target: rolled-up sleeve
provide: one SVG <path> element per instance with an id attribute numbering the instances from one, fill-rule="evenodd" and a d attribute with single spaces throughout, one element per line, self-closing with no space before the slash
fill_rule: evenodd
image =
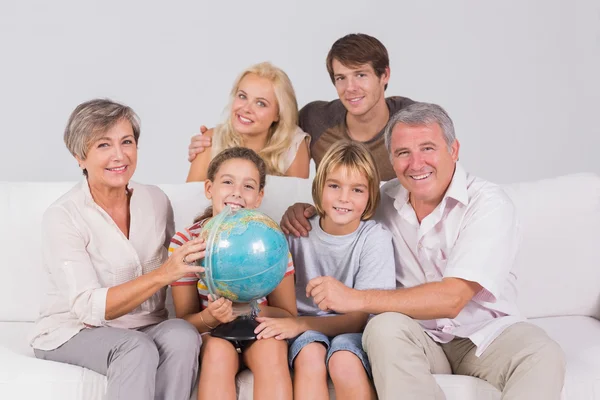
<path id="1" fill-rule="evenodd" d="M 520 241 L 520 235 L 518 221 L 514 205 L 505 195 L 498 198 L 480 199 L 481 203 L 474 207 L 472 212 L 467 214 L 454 247 L 449 257 L 443 277 L 455 277 L 479 283 L 483 288 L 473 299 L 493 303 L 497 301 L 514 264 Z"/>
<path id="2" fill-rule="evenodd" d="M 57 289 L 68 296 L 68 300 L 71 312 L 76 315 L 79 321 L 90 326 L 101 326 L 106 324 L 105 313 L 108 288 L 101 286 L 96 272 L 86 248 L 87 240 L 82 232 L 78 230 L 73 220 L 67 211 L 59 207 L 51 207 L 45 212 L 42 223 L 42 255 L 44 265 L 55 284 Z"/>

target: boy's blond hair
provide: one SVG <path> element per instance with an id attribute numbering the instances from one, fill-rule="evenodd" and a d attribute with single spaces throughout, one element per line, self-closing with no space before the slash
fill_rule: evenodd
<path id="1" fill-rule="evenodd" d="M 379 189 L 380 181 L 380 177 L 378 169 L 373 157 L 367 148 L 361 143 L 342 140 L 331 146 L 321 161 L 317 170 L 312 186 L 312 195 L 315 207 L 320 216 L 324 217 L 325 213 L 322 207 L 322 195 L 327 176 L 332 171 L 339 167 L 344 167 L 362 174 L 367 178 L 369 199 L 365 209 L 361 217 L 362 220 L 368 220 L 373 216 L 380 200 L 380 193 Z"/>

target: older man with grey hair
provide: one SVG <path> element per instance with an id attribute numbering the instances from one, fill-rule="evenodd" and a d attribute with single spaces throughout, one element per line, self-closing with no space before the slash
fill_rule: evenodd
<path id="1" fill-rule="evenodd" d="M 316 278 L 307 286 L 307 293 L 318 299 L 320 308 L 342 313 L 359 311 L 377 314 L 368 324 L 363 335 L 363 346 L 371 362 L 374 381 L 380 399 L 445 399 L 444 395 L 431 374 L 462 374 L 484 379 L 502 391 L 502 399 L 560 399 L 565 373 L 564 355 L 561 349 L 542 329 L 525 321 L 516 305 L 516 276 L 512 270 L 519 245 L 519 226 L 514 205 L 500 187 L 467 173 L 458 162 L 459 148 L 452 121 L 444 109 L 435 104 L 415 103 L 401 110 L 391 118 L 385 130 L 386 145 L 397 177 L 381 187 L 381 203 L 375 216 L 393 235 L 396 262 L 397 290 L 352 290 L 327 277 Z M 307 234 L 308 227 L 303 218 L 314 211 L 306 205 L 298 204 L 289 208 L 282 220 L 283 230 L 296 235 Z"/>

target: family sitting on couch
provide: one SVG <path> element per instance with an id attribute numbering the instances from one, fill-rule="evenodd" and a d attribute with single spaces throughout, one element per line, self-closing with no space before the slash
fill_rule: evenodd
<path id="1" fill-rule="evenodd" d="M 502 391 L 502 399 L 560 399 L 566 365 L 561 348 L 540 328 L 525 321 L 516 306 L 516 278 L 512 270 L 520 239 L 519 224 L 514 205 L 500 187 L 467 173 L 459 163 L 459 146 L 451 119 L 441 106 L 383 95 L 391 72 L 386 49 L 376 38 L 356 33 L 337 40 L 327 58 L 327 68 L 340 100 L 307 104 L 299 113 L 291 84 L 284 72 L 264 62 L 243 72 L 233 86 L 227 121 L 191 139 L 189 180 L 202 180 L 213 208 L 176 233 L 170 201 L 158 187 L 131 182 L 136 166 L 141 124 L 131 108 L 108 100 L 93 100 L 79 105 L 70 116 L 64 135 L 65 144 L 83 171 L 84 179 L 47 209 L 43 221 L 43 261 L 49 286 L 31 344 L 37 357 L 86 367 L 107 376 L 108 399 L 189 399 L 198 379 L 198 399 L 236 398 L 235 375 L 244 366 L 254 372 L 254 399 L 328 398 L 327 379 L 331 378 L 338 399 L 444 399 L 443 393 L 431 374 L 456 374 L 480 377 Z M 244 344 L 239 357 L 232 343 L 210 335 L 212 329 L 235 318 L 233 304 L 227 299 L 208 296 L 196 262 L 204 257 L 206 245 L 198 236 L 206 222 L 227 205 L 255 209 L 263 200 L 267 173 L 308 178 L 309 156 L 318 167 L 312 186 L 313 204 L 292 204 L 282 218 L 281 228 L 288 236 L 290 259 L 285 277 L 273 292 L 259 303 L 257 339 Z M 169 319 L 165 307 L 166 287 L 172 285 L 177 318 Z"/>

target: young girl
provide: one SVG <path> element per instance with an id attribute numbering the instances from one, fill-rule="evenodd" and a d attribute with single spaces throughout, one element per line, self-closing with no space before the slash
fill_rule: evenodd
<path id="1" fill-rule="evenodd" d="M 211 159 L 224 149 L 237 146 L 251 148 L 265 160 L 268 174 L 309 178 L 309 143 L 310 137 L 297 126 L 298 118 L 298 109 L 293 87 L 287 75 L 280 69 L 267 62 L 252 66 L 242 72 L 236 80 L 231 91 L 226 121 L 203 134 L 212 138 L 212 147 L 197 156 L 191 165 L 187 181 L 202 181 L 206 179 L 208 165 Z"/>
<path id="2" fill-rule="evenodd" d="M 254 151 L 247 148 L 235 147 L 224 150 L 210 162 L 205 183 L 205 195 L 213 202 L 203 215 L 195 219 L 194 224 L 173 236 L 169 250 L 170 253 L 187 241 L 200 236 L 203 228 L 209 219 L 216 215 L 226 206 L 242 208 L 257 208 L 262 201 L 266 175 L 266 164 Z M 292 399 L 292 384 L 287 361 L 287 342 L 273 339 L 255 341 L 243 349 L 242 355 L 244 364 L 254 373 L 254 399 Z M 232 307 L 232 302 L 224 298 L 216 300 L 208 296 L 208 290 L 204 283 L 194 274 L 183 278 L 173 284 L 172 293 L 177 317 L 182 318 L 193 324 L 201 334 L 209 332 L 220 324 L 229 322 L 235 319 Z M 206 334 L 203 338 L 203 345 L 201 349 L 201 368 L 199 382 L 198 399 L 236 399 L 235 377 L 240 367 L 239 357 L 233 344 L 226 340 Z M 293 265 L 290 258 L 287 272 L 282 281 L 268 297 L 259 300 L 260 316 L 271 317 L 292 317 L 297 315 L 294 290 Z"/>
<path id="3" fill-rule="evenodd" d="M 319 309 L 319 295 L 312 298 L 307 297 L 307 286 L 310 280 L 322 276 L 329 276 L 354 289 L 395 289 L 395 267 L 391 234 L 376 222 L 370 220 L 379 202 L 379 176 L 375 162 L 366 147 L 359 143 L 343 141 L 331 146 L 319 166 L 313 184 L 313 198 L 318 214 L 309 220 L 313 228 L 308 237 L 287 237 L 296 267 L 296 292 L 299 317 L 278 319 L 258 318 L 261 323 L 257 329 L 259 339 L 275 337 L 279 339 L 292 339 L 289 354 L 290 365 L 294 370 L 294 399 L 328 399 L 327 371 L 333 382 L 337 398 L 375 399 L 376 395 L 370 380 L 371 374 L 367 356 L 361 346 L 362 332 L 369 314 L 355 312 L 339 315 Z"/>

